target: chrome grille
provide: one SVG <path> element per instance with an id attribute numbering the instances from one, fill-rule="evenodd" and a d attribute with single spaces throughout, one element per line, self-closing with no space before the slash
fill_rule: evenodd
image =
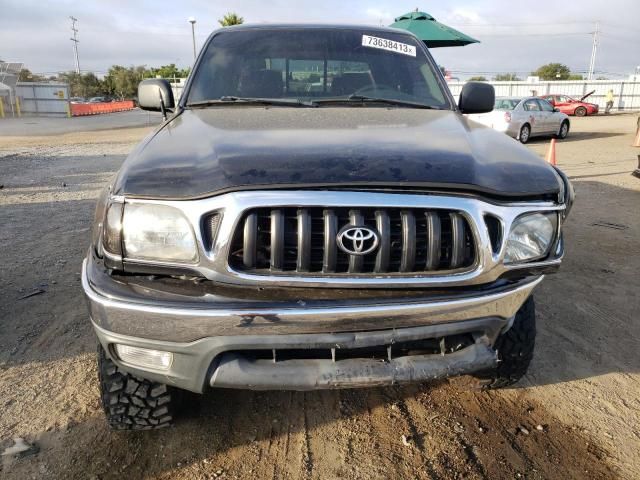
<path id="1" fill-rule="evenodd" d="M 430 272 L 442 274 L 466 271 L 475 266 L 476 248 L 472 231 L 465 216 L 459 211 L 441 209 L 395 208 L 304 207 L 252 208 L 243 214 L 234 233 L 229 254 L 229 265 L 236 271 L 259 274 L 311 274 L 315 276 L 392 274 L 409 275 Z M 356 255 L 347 253 L 338 246 L 337 237 L 340 229 L 348 225 L 367 228 L 376 231 L 379 239 L 377 248 L 368 255 Z"/>

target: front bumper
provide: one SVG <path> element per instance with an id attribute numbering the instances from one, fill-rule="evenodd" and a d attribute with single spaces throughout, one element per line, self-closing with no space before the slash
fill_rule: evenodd
<path id="1" fill-rule="evenodd" d="M 93 262 L 91 258 L 83 263 L 82 284 L 89 306 L 91 319 L 99 340 L 111 358 L 123 369 L 139 376 L 200 393 L 206 386 L 263 389 L 296 389 L 339 388 L 421 381 L 475 372 L 495 365 L 497 361 L 492 345 L 499 334 L 508 328 L 517 311 L 543 277 L 531 277 L 499 288 L 469 295 L 458 295 L 447 298 L 382 299 L 365 303 L 352 301 L 312 302 L 293 302 L 289 305 L 269 308 L 255 305 L 231 306 L 202 301 L 191 304 L 163 302 L 145 302 L 137 298 L 126 298 L 101 291 L 91 277 Z M 473 334 L 475 342 L 460 350 L 444 355 L 412 355 L 393 358 L 390 349 L 389 360 L 353 358 L 336 361 L 332 359 L 295 359 L 276 361 L 276 351 L 294 349 L 325 349 L 331 351 L 393 345 L 400 342 L 447 337 L 461 334 Z M 169 370 L 161 371 L 123 363 L 114 353 L 114 343 L 170 352 L 174 355 Z M 245 359 L 241 352 L 274 351 L 274 360 Z"/>

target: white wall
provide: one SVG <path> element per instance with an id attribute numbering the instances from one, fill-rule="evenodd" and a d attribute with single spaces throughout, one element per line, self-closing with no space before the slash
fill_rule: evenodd
<path id="1" fill-rule="evenodd" d="M 564 94 L 577 99 L 594 89 L 596 91 L 584 101 L 597 104 L 603 109 L 606 103 L 605 96 L 608 90 L 612 89 L 614 93 L 614 109 L 627 110 L 640 110 L 640 81 L 634 82 L 627 80 L 595 80 L 591 81 L 551 81 L 529 82 L 522 81 L 504 82 L 489 81 L 493 85 L 497 96 L 513 96 L 517 97 L 528 96 L 535 95 L 558 94 Z M 457 98 L 465 82 L 449 82 L 448 85 L 454 97 Z"/>

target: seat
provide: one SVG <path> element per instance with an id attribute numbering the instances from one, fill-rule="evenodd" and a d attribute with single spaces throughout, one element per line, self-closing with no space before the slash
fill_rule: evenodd
<path id="1" fill-rule="evenodd" d="M 332 82 L 331 89 L 332 95 L 337 96 L 349 95 L 366 86 L 372 86 L 373 84 L 371 75 L 368 72 L 362 73 L 351 72 L 353 73 L 345 73 L 340 76 L 334 77 Z"/>
<path id="2" fill-rule="evenodd" d="M 240 86 L 240 95 L 248 97 L 256 97 L 277 98 L 282 96 L 284 85 L 282 77 L 282 71 L 278 70 L 269 70 L 264 69 L 260 70 L 252 70 L 243 75 Z"/>

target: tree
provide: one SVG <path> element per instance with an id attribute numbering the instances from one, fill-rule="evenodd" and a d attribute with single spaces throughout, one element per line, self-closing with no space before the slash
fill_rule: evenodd
<path id="1" fill-rule="evenodd" d="M 103 82 L 98 79 L 96 75 L 91 72 L 81 74 L 72 71 L 59 74 L 58 79 L 70 85 L 71 96 L 89 97 L 98 96 L 105 93 Z"/>
<path id="2" fill-rule="evenodd" d="M 117 65 L 113 65 L 109 70 L 103 81 L 104 91 L 109 94 L 120 97 L 121 99 L 130 98 L 136 95 L 139 82 L 144 78 L 145 67 L 125 67 Z"/>
<path id="3" fill-rule="evenodd" d="M 218 23 L 223 27 L 242 24 L 244 23 L 244 19 L 237 14 L 233 12 L 228 12 L 230 13 L 225 14 L 223 18 L 218 20 Z"/>
<path id="4" fill-rule="evenodd" d="M 474 76 L 469 78 L 469 81 L 487 81 L 487 78 L 483 76 Z"/>
<path id="5" fill-rule="evenodd" d="M 29 69 L 23 68 L 19 71 L 18 80 L 20 82 L 34 82 L 47 81 L 46 77 L 45 77 L 32 73 Z"/>
<path id="6" fill-rule="evenodd" d="M 536 71 L 532 72 L 532 75 L 540 77 L 543 80 L 568 80 L 571 75 L 570 69 L 566 65 L 559 63 L 551 63 L 544 65 L 540 66 Z"/>
<path id="7" fill-rule="evenodd" d="M 494 77 L 495 82 L 496 81 L 520 81 L 520 80 L 515 73 L 506 73 L 504 74 L 499 74 Z"/>

